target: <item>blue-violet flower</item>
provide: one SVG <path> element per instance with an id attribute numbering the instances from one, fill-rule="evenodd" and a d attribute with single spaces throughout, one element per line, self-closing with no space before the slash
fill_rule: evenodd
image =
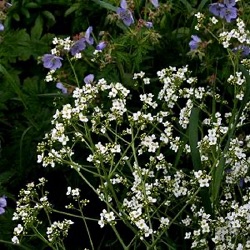
<path id="1" fill-rule="evenodd" d="M 86 42 L 90 45 L 92 45 L 94 42 L 94 40 L 91 36 L 91 34 L 93 30 L 93 29 L 90 25 L 90 28 L 89 26 L 85 33 L 85 37 L 84 37 Z"/>
<path id="2" fill-rule="evenodd" d="M 156 9 L 157 8 L 159 7 L 159 3 L 158 0 L 150 0 L 150 1 Z"/>
<path id="3" fill-rule="evenodd" d="M 197 35 L 193 35 L 191 36 L 192 40 L 189 42 L 189 46 L 191 50 L 196 50 L 199 46 L 200 42 L 201 44 L 201 40 Z"/>
<path id="4" fill-rule="evenodd" d="M 68 92 L 66 87 L 60 82 L 59 81 L 56 85 L 57 88 L 61 90 L 63 94 L 67 94 L 67 92 Z"/>
<path id="5" fill-rule="evenodd" d="M 56 56 L 52 54 L 46 54 L 42 57 L 43 65 L 44 67 L 50 69 L 50 70 L 54 70 L 59 69 L 62 65 L 61 59 L 62 60 L 64 60 L 60 57 Z"/>
<path id="6" fill-rule="evenodd" d="M 235 6 L 236 2 L 235 0 L 224 0 L 224 3 L 227 7 L 231 7 Z"/>
<path id="7" fill-rule="evenodd" d="M 74 56 L 78 53 L 85 49 L 86 47 L 85 41 L 86 42 L 85 38 L 81 38 L 75 42 L 70 49 L 71 54 Z"/>
<path id="8" fill-rule="evenodd" d="M 87 75 L 84 79 L 84 82 L 87 84 L 91 84 L 92 83 L 94 79 L 94 75 L 92 74 Z"/>
<path id="9" fill-rule="evenodd" d="M 148 21 L 145 22 L 145 27 L 149 28 L 153 28 L 153 23 Z"/>
<path id="10" fill-rule="evenodd" d="M 126 0 L 121 0 L 120 7 L 117 8 L 117 14 L 118 14 L 120 18 L 126 26 L 129 26 L 134 23 L 134 21 L 131 11 L 129 10 L 128 9 Z"/>
<path id="11" fill-rule="evenodd" d="M 224 0 L 224 4 L 220 3 L 213 3 L 209 5 L 209 11 L 214 15 L 224 19 L 228 22 L 231 22 L 233 18 L 234 19 L 237 18 L 237 9 L 238 8 L 234 7 L 236 3 L 235 0 Z"/>
<path id="12" fill-rule="evenodd" d="M 5 208 L 7 205 L 6 197 L 5 196 L 1 196 L 3 197 L 0 197 L 0 215 L 4 213 L 5 212 Z"/>
<path id="13" fill-rule="evenodd" d="M 224 6 L 226 7 L 222 9 L 221 12 L 221 17 L 225 19 L 227 22 L 231 22 L 233 20 L 231 19 L 236 19 L 237 17 L 237 9 L 235 7 L 229 6 Z"/>
<path id="14" fill-rule="evenodd" d="M 241 56 L 244 57 L 248 56 L 250 53 L 250 47 L 245 45 L 241 45 L 237 47 L 236 47 L 233 49 L 231 50 L 234 52 L 241 52 Z"/>
<path id="15" fill-rule="evenodd" d="M 216 16 L 221 17 L 221 11 L 225 6 L 224 4 L 218 3 L 213 3 L 209 5 L 209 10 L 212 14 Z"/>
<path id="16" fill-rule="evenodd" d="M 3 31 L 4 31 L 4 26 L 0 21 L 0 32 Z"/>
<path id="17" fill-rule="evenodd" d="M 104 41 L 101 41 L 101 43 L 100 41 L 96 47 L 97 48 L 95 49 L 100 51 L 104 49 L 107 45 L 108 44 Z"/>

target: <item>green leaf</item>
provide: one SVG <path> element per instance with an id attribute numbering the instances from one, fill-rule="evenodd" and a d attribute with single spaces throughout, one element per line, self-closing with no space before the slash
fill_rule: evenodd
<path id="1" fill-rule="evenodd" d="M 199 109 L 197 108 L 193 108 L 191 112 L 190 120 L 189 125 L 189 140 L 191 151 L 191 156 L 194 168 L 197 171 L 202 169 L 201 160 L 200 154 L 197 146 L 198 146 L 198 136 L 199 116 Z M 204 208 L 206 213 L 212 214 L 212 208 L 209 194 L 209 190 L 206 188 L 201 188 L 200 192 L 199 192 Z"/>
<path id="2" fill-rule="evenodd" d="M 202 11 L 203 8 L 207 2 L 211 2 L 208 0 L 202 0 L 197 9 L 199 12 Z"/>
<path id="3" fill-rule="evenodd" d="M 117 9 L 118 8 L 110 4 L 103 1 L 97 0 L 91 0 L 94 2 L 104 8 L 109 10 L 117 12 L 116 11 Z"/>
<path id="4" fill-rule="evenodd" d="M 55 17 L 54 16 L 51 12 L 47 11 L 43 11 L 42 14 L 45 18 L 46 16 L 46 18 L 49 22 L 51 26 L 52 25 L 56 23 Z"/>
<path id="5" fill-rule="evenodd" d="M 175 36 L 176 39 L 182 38 L 188 36 L 190 33 L 190 28 L 186 27 L 181 27 L 172 31 L 172 35 Z"/>
<path id="6" fill-rule="evenodd" d="M 5 184 L 3 183 L 8 183 L 11 178 L 15 173 L 16 172 L 12 170 L 8 170 L 6 171 L 5 171 L 0 174 L 0 185 Z"/>
<path id="7" fill-rule="evenodd" d="M 199 151 L 197 147 L 198 143 L 198 129 L 199 113 L 199 109 L 197 108 L 193 108 L 191 112 L 191 114 L 189 124 L 189 140 L 191 151 L 191 156 L 194 168 L 196 171 L 201 169 L 201 160 Z"/>
<path id="8" fill-rule="evenodd" d="M 0 71 L 4 76 L 10 84 L 13 89 L 19 97 L 23 104 L 26 109 L 27 109 L 27 107 L 25 99 L 19 85 L 8 72 L 3 65 L 0 64 Z"/>
<path id="9" fill-rule="evenodd" d="M 39 8 L 40 7 L 37 3 L 31 2 L 26 4 L 25 3 L 25 8 L 30 9 L 35 8 Z"/>
<path id="10" fill-rule="evenodd" d="M 78 10 L 80 6 L 80 4 L 78 3 L 73 4 L 69 9 L 67 9 L 64 15 L 65 17 Z"/>
<path id="11" fill-rule="evenodd" d="M 14 20 L 19 21 L 20 21 L 20 17 L 18 13 L 14 13 L 13 16 Z"/>
<path id="12" fill-rule="evenodd" d="M 43 20 L 41 16 L 42 15 L 38 15 L 35 21 L 35 23 L 32 29 L 31 30 L 31 37 L 32 39 L 37 38 L 35 39 L 40 39 L 42 34 L 43 28 Z"/>
<path id="13" fill-rule="evenodd" d="M 221 186 L 221 181 L 223 176 L 223 172 L 225 167 L 225 160 L 223 154 L 222 157 L 221 157 L 218 165 L 217 166 L 213 176 L 212 187 L 212 198 L 213 204 L 216 204 L 216 201 L 218 197 Z M 224 150 L 225 153 L 227 150 L 227 146 Z M 228 143 L 230 140 L 229 138 Z M 231 139 L 231 136 L 230 137 Z"/>
<path id="14" fill-rule="evenodd" d="M 189 14 L 193 13 L 194 9 L 193 8 L 189 2 L 185 0 L 180 0 L 185 6 Z"/>
<path id="15" fill-rule="evenodd" d="M 30 14 L 28 10 L 25 8 L 21 8 L 21 12 L 28 20 L 30 18 Z"/>

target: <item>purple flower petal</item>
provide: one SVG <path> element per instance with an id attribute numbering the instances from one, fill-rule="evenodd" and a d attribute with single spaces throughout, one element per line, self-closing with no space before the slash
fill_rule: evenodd
<path id="1" fill-rule="evenodd" d="M 0 198 L 0 207 L 6 207 L 7 206 L 7 202 L 6 197 L 5 198 L 4 196 Z"/>
<path id="2" fill-rule="evenodd" d="M 102 42 L 98 42 L 100 43 L 96 46 L 96 50 L 103 50 L 107 45 L 108 44 L 104 41 L 100 41 Z"/>
<path id="3" fill-rule="evenodd" d="M 150 1 L 156 9 L 157 8 L 159 7 L 159 3 L 158 0 L 150 0 Z"/>
<path id="4" fill-rule="evenodd" d="M 51 70 L 55 70 L 61 67 L 62 65 L 61 59 L 62 60 L 63 60 L 62 58 L 51 54 L 46 54 L 42 57 L 43 65 L 46 69 L 47 68 Z"/>
<path id="5" fill-rule="evenodd" d="M 73 56 L 80 52 L 86 48 L 86 46 L 85 42 L 86 42 L 85 38 L 80 38 L 82 39 L 77 40 L 72 46 L 70 49 L 70 51 Z"/>
<path id="6" fill-rule="evenodd" d="M 61 90 L 63 94 L 67 94 L 67 88 L 65 87 L 64 86 L 61 82 L 58 82 L 56 85 L 57 88 Z"/>
<path id="7" fill-rule="evenodd" d="M 209 10 L 213 15 L 217 16 L 221 16 L 221 11 L 225 6 L 224 4 L 218 3 L 213 3 L 209 5 Z"/>
<path id="8" fill-rule="evenodd" d="M 236 19 L 237 17 L 237 8 L 233 7 L 226 7 L 222 9 L 221 12 L 221 16 L 220 14 L 221 18 L 227 19 L 226 20 L 227 22 L 231 22 L 233 20 L 231 19 Z"/>
<path id="9" fill-rule="evenodd" d="M 92 83 L 94 79 L 94 75 L 92 74 L 87 75 L 84 79 L 84 82 L 87 84 L 91 84 Z"/>
<path id="10" fill-rule="evenodd" d="M 224 4 L 228 7 L 232 7 L 235 6 L 236 3 L 235 0 L 224 0 Z"/>
<path id="11" fill-rule="evenodd" d="M 126 26 L 129 26 L 134 23 L 134 20 L 132 14 L 130 10 L 121 8 L 117 8 L 117 14 L 118 14 L 120 18 Z"/>
<path id="12" fill-rule="evenodd" d="M 4 26 L 1 22 L 0 24 L 0 32 L 3 31 L 4 31 Z"/>
<path id="13" fill-rule="evenodd" d="M 241 45 L 232 49 L 233 52 L 241 52 L 241 56 L 244 57 L 248 56 L 250 53 L 250 47 L 245 45 Z"/>
<path id="14" fill-rule="evenodd" d="M 5 213 L 5 209 L 1 207 L 0 208 L 0 215 L 4 213 Z"/>
<path id="15" fill-rule="evenodd" d="M 90 28 L 89 26 L 85 33 L 85 39 L 88 44 L 91 45 L 94 43 L 94 40 L 91 36 L 91 34 L 93 29 L 90 25 Z"/>
<path id="16" fill-rule="evenodd" d="M 145 26 L 148 28 L 153 28 L 153 23 L 151 22 L 145 22 Z"/>
<path id="17" fill-rule="evenodd" d="M 121 0 L 120 5 L 122 9 L 127 9 L 128 8 L 126 0 Z"/>
<path id="18" fill-rule="evenodd" d="M 189 46 L 191 50 L 194 50 L 198 48 L 201 41 L 201 40 L 197 35 L 193 35 L 191 36 L 192 40 L 189 42 Z"/>

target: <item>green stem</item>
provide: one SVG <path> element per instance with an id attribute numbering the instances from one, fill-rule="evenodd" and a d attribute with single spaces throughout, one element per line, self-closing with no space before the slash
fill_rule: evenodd
<path id="1" fill-rule="evenodd" d="M 76 82 L 78 87 L 80 87 L 78 78 L 76 72 L 72 63 L 68 55 L 67 54 L 67 58 L 69 63 L 74 75 Z"/>
<path id="2" fill-rule="evenodd" d="M 52 243 L 51 245 L 49 241 L 45 239 L 41 233 L 36 229 L 38 228 L 33 227 L 32 229 L 39 239 L 44 242 L 44 243 L 50 247 L 54 250 L 58 249 L 56 248 L 52 245 Z"/>
<path id="3" fill-rule="evenodd" d="M 159 239 L 161 239 L 161 237 L 165 232 L 175 221 L 183 212 L 186 208 L 193 200 L 198 194 L 200 192 L 201 188 L 199 187 L 193 195 L 190 200 L 188 200 L 184 206 L 182 208 L 171 221 L 166 229 L 161 232 L 157 237 L 150 247 L 151 250 L 155 246 Z"/>
<path id="4" fill-rule="evenodd" d="M 61 211 L 54 209 L 52 209 L 53 212 L 65 215 L 72 217 L 79 218 L 77 219 L 81 219 L 83 218 L 79 215 L 77 215 Z M 85 219 L 94 221 L 98 221 L 99 220 L 95 219 L 89 217 L 85 217 Z"/>
<path id="5" fill-rule="evenodd" d="M 129 249 L 125 244 L 120 236 L 120 235 L 116 229 L 114 225 L 111 225 L 111 226 L 117 237 L 117 238 L 121 244 L 124 250 L 129 250 Z"/>
<path id="6" fill-rule="evenodd" d="M 15 244 L 11 242 L 3 240 L 0 240 L 0 244 L 1 243 L 9 245 L 15 246 L 22 249 L 27 250 L 31 250 L 31 249 L 20 244 Z"/>
<path id="7" fill-rule="evenodd" d="M 78 205 L 80 209 L 81 216 L 87 232 L 88 236 L 91 246 L 92 250 L 94 250 L 94 247 L 92 239 L 90 233 L 86 220 L 82 210 L 82 209 L 81 205 L 78 199 Z"/>

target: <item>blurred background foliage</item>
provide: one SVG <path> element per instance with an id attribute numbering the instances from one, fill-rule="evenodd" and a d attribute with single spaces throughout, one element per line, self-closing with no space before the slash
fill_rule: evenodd
<path id="1" fill-rule="evenodd" d="M 6 213 L 0 216 L 0 240 L 9 242 L 12 236 L 13 227 L 11 219 L 18 192 L 26 183 L 42 176 L 46 176 L 53 187 L 52 199 L 59 203 L 63 201 L 65 195 L 62 191 L 62 183 L 74 183 L 79 185 L 77 177 L 66 169 L 54 170 L 44 169 L 36 163 L 36 147 L 50 127 L 50 120 L 56 108 L 54 104 L 55 99 L 65 102 L 69 97 L 63 97 L 55 86 L 44 81 L 47 71 L 37 62 L 37 58 L 50 51 L 52 38 L 58 36 L 66 37 L 75 35 L 86 30 L 89 26 L 93 26 L 96 42 L 102 38 L 99 32 L 107 34 L 113 39 L 112 43 L 115 49 L 110 52 L 113 62 L 100 69 L 94 64 L 82 65 L 82 71 L 91 73 L 109 79 L 129 82 L 133 73 L 143 70 L 147 71 L 148 75 L 155 75 L 156 71 L 169 65 L 176 66 L 186 65 L 189 59 L 186 55 L 189 49 L 187 44 L 194 29 L 193 14 L 207 6 L 208 0 L 199 1 L 193 0 L 170 0 L 162 1 L 165 7 L 164 13 L 155 17 L 154 31 L 138 31 L 130 33 L 124 32 L 124 28 L 119 21 L 113 21 L 114 9 L 120 4 L 118 0 L 103 1 L 93 0 L 12 0 L 12 5 L 7 11 L 7 17 L 4 22 L 5 30 L 0 33 L 0 178 L 0 196 L 4 195 L 8 196 L 8 207 Z M 109 235 L 110 231 L 105 231 L 99 239 L 99 249 L 112 249 L 116 243 L 115 237 Z M 139 20 L 143 14 L 139 9 L 134 12 L 135 17 Z M 145 1 L 135 0 L 136 6 L 145 6 Z M 148 33 L 149 39 L 143 39 L 143 36 Z M 40 248 L 36 245 L 36 249 L 43 249 L 42 244 Z M 16 247 L 6 244 L 11 249 Z M 150 41 L 150 34 L 154 36 Z M 92 196 L 88 192 L 85 196 Z M 32 249 L 30 243 L 26 244 Z M 92 208 L 90 213 L 96 210 Z M 156 39 L 154 44 L 151 40 Z M 105 240 L 105 244 L 100 243 Z"/>

